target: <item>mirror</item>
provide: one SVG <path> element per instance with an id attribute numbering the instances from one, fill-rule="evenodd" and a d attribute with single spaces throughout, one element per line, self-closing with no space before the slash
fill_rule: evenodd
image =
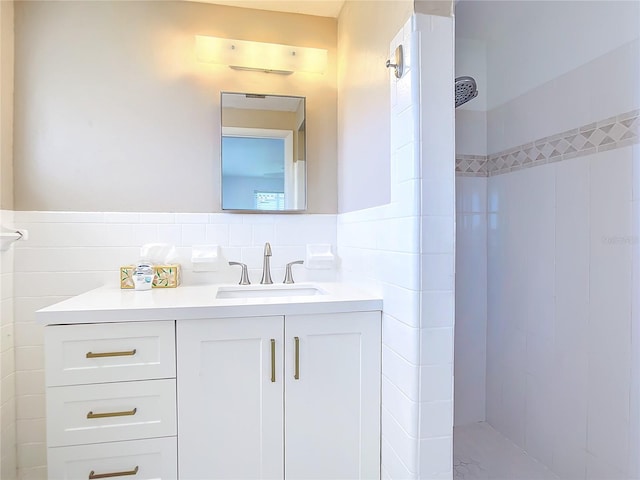
<path id="1" fill-rule="evenodd" d="M 222 210 L 261 212 L 281 212 L 302 211 L 306 210 L 306 185 L 305 98 L 301 97 L 221 92 L 221 148 Z"/>

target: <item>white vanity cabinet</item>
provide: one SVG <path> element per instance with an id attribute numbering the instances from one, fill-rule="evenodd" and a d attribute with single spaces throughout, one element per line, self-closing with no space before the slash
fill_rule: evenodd
<path id="1" fill-rule="evenodd" d="M 177 344 L 179 475 L 180 479 L 326 479 L 380 479 L 380 361 L 381 330 L 380 311 L 323 314 L 187 320 L 177 322 Z"/>
<path id="2" fill-rule="evenodd" d="M 175 479 L 177 475 L 175 348 L 175 321 L 60 325 L 48 326 L 45 330 L 47 401 L 47 438 L 48 474 L 50 479 L 80 479 L 95 480 L 103 478 L 162 479 Z"/>
<path id="3" fill-rule="evenodd" d="M 381 299 L 344 284 L 319 284 L 284 295 L 280 285 L 268 286 L 256 297 L 257 287 L 198 285 L 144 292 L 128 291 L 112 287 L 99 288 L 37 311 L 37 317 L 45 327 L 48 477 L 52 480 L 95 480 L 115 477 L 130 480 L 211 480 L 222 479 L 333 480 L 380 479 L 381 327 Z"/>

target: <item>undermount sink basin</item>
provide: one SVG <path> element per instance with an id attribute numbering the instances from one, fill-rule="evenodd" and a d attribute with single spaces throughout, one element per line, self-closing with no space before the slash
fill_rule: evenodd
<path id="1" fill-rule="evenodd" d="M 252 285 L 242 286 L 227 286 L 218 288 L 216 299 L 230 299 L 253 298 L 281 297 L 300 296 L 307 296 L 324 295 L 326 292 L 310 285 Z"/>

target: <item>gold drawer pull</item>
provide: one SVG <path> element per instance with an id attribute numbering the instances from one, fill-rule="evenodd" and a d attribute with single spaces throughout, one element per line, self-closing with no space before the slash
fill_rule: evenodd
<path id="1" fill-rule="evenodd" d="M 295 349 L 295 363 L 294 378 L 295 380 L 299 380 L 300 376 L 300 340 L 298 336 L 294 337 Z"/>
<path id="2" fill-rule="evenodd" d="M 271 339 L 270 341 L 271 347 L 271 382 L 276 382 L 276 365 L 275 367 L 276 358 L 275 343 L 276 343 L 275 339 Z"/>
<path id="3" fill-rule="evenodd" d="M 91 411 L 87 413 L 87 419 L 106 418 L 110 417 L 131 416 L 136 414 L 137 408 L 132 409 L 134 410 L 117 412 L 98 413 L 96 414 Z"/>
<path id="4" fill-rule="evenodd" d="M 100 353 L 86 352 L 86 358 L 100 358 L 109 357 L 128 356 L 132 356 L 136 354 L 136 349 L 132 349 L 134 350 L 128 351 L 108 352 Z"/>
<path id="5" fill-rule="evenodd" d="M 137 465 L 133 470 L 120 472 L 105 473 L 101 474 L 97 474 L 92 470 L 89 475 L 89 480 L 108 478 L 118 477 L 125 476 L 132 476 L 138 473 L 139 468 Z"/>

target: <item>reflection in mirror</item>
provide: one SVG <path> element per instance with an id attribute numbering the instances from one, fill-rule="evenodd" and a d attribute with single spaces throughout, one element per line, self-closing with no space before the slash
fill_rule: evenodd
<path id="1" fill-rule="evenodd" d="M 303 211 L 306 207 L 305 97 L 298 97 L 222 92 L 221 97 L 221 122 L 222 210 L 263 211 L 273 212 L 282 211 Z"/>

